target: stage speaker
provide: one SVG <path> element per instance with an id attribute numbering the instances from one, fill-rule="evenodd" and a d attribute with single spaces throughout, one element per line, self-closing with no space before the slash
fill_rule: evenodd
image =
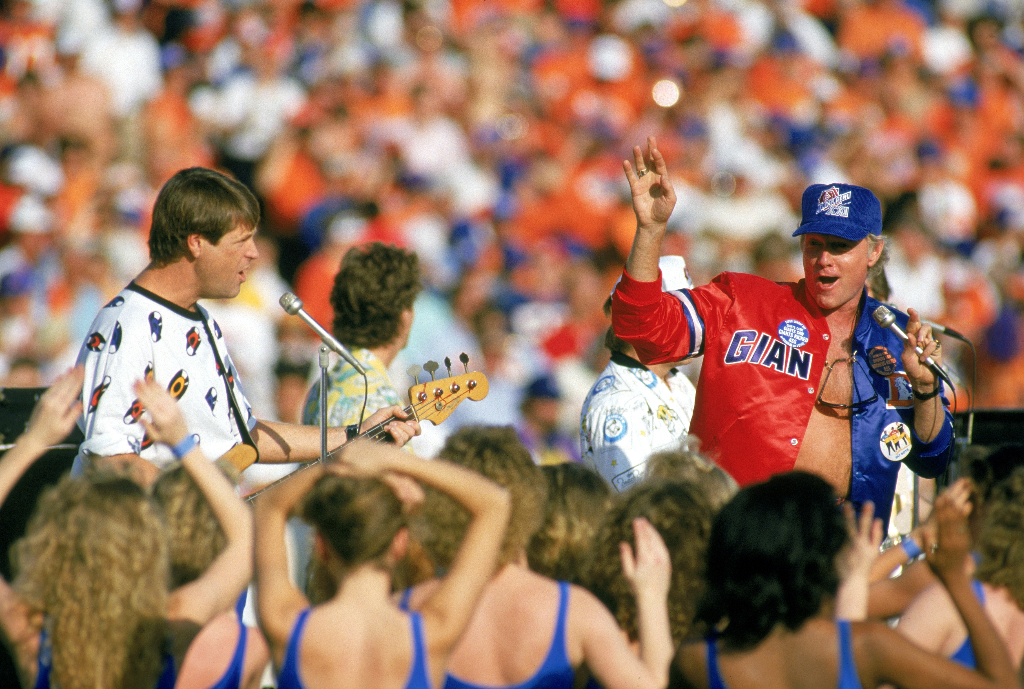
<path id="1" fill-rule="evenodd" d="M 1007 409 L 1005 410 L 979 410 L 954 414 L 954 426 L 958 443 L 965 445 L 982 445 L 991 446 L 1009 443 L 1024 443 L 1024 409 Z"/>
<path id="2" fill-rule="evenodd" d="M 983 409 L 970 412 L 959 412 L 954 414 L 955 445 L 952 457 L 946 472 L 939 482 L 940 489 L 947 486 L 961 476 L 960 465 L 964 457 L 965 450 L 970 447 L 991 449 L 1004 444 L 1024 444 L 1024 409 Z"/>
<path id="3" fill-rule="evenodd" d="M 83 436 L 77 427 L 68 437 L 37 460 L 20 479 L 0 508 L 0 570 L 6 580 L 11 581 L 12 573 L 9 557 L 11 545 L 23 534 L 39 496 L 46 487 L 53 484 L 69 471 Z M 0 388 L 0 452 L 9 449 L 24 430 L 33 409 L 46 388 Z M 0 687 L 15 687 L 19 686 L 13 663 L 4 645 L 0 644 Z"/>

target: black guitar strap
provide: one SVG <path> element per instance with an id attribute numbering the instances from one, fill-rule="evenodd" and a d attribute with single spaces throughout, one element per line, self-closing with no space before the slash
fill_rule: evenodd
<path id="1" fill-rule="evenodd" d="M 256 453 L 256 462 L 259 462 L 259 451 L 244 420 L 245 418 L 241 411 L 233 393 L 233 386 L 228 376 L 228 370 L 220 356 L 218 348 L 215 343 L 215 337 L 203 311 L 197 308 L 210 344 L 212 348 L 218 368 L 226 389 L 230 407 L 235 418 L 236 424 L 245 444 L 251 446 Z"/>

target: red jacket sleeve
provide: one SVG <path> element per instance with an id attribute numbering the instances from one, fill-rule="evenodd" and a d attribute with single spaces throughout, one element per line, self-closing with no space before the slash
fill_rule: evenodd
<path id="1" fill-rule="evenodd" d="M 662 292 L 660 273 L 658 280 L 650 282 L 636 281 L 625 270 L 612 296 L 612 323 L 615 334 L 635 348 L 640 362 L 651 364 L 677 361 L 704 354 L 706 332 L 716 333 L 724 315 L 733 302 L 730 280 L 727 273 L 716 277 L 710 284 L 697 288 Z"/>

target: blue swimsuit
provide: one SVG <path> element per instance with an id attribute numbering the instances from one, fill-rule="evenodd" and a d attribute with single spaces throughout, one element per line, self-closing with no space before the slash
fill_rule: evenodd
<path id="1" fill-rule="evenodd" d="M 299 647 L 306 622 L 311 609 L 307 608 L 299 614 L 290 636 L 283 665 L 278 676 L 277 689 L 305 689 L 298 672 L 299 654 Z M 427 668 L 427 654 L 423 631 L 422 618 L 419 612 L 410 612 L 409 616 L 412 630 L 413 648 L 413 657 L 409 676 L 404 689 L 432 689 Z"/>
<path id="2" fill-rule="evenodd" d="M 555 632 L 550 649 L 543 663 L 533 677 L 520 684 L 514 685 L 506 689 L 553 689 L 572 688 L 575 677 L 575 671 L 568 659 L 566 651 L 566 624 L 568 609 L 570 585 L 566 582 L 559 582 L 560 597 Z M 444 689 L 489 689 L 460 680 L 450 674 L 447 677 Z"/>
<path id="3" fill-rule="evenodd" d="M 976 668 L 976 660 L 969 635 L 960 647 L 950 658 L 952 660 L 972 669 Z M 976 596 L 983 606 L 985 602 L 984 591 L 980 581 L 972 579 L 972 588 Z"/>
<path id="4" fill-rule="evenodd" d="M 840 620 L 836 622 L 839 634 L 840 662 L 837 689 L 863 689 L 857 673 L 855 661 L 852 650 L 850 624 L 848 620 Z M 706 643 L 706 660 L 709 689 L 728 689 L 720 674 L 717 656 L 717 646 L 714 638 L 709 638 Z"/>
<path id="5" fill-rule="evenodd" d="M 243 678 L 245 653 L 247 638 L 247 628 L 243 622 L 242 617 L 246 602 L 248 590 L 245 590 L 240 596 L 235 608 L 240 630 L 239 636 L 231 662 L 224 675 L 213 685 L 208 689 L 239 689 Z"/>
<path id="6" fill-rule="evenodd" d="M 38 657 L 37 678 L 34 689 L 51 689 L 50 676 L 52 668 L 52 645 L 44 626 L 41 635 Z M 177 679 L 174 657 L 165 651 L 163 658 L 163 670 L 157 682 L 155 689 L 173 689 Z"/>

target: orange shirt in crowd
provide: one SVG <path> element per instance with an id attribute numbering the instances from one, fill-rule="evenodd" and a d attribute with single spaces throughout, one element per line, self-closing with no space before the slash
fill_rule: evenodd
<path id="1" fill-rule="evenodd" d="M 926 24 L 921 16 L 909 8 L 900 0 L 874 0 L 870 2 L 858 0 L 841 18 L 837 34 L 837 42 L 840 48 L 861 60 L 877 60 L 890 51 L 897 50 L 919 58 Z"/>

